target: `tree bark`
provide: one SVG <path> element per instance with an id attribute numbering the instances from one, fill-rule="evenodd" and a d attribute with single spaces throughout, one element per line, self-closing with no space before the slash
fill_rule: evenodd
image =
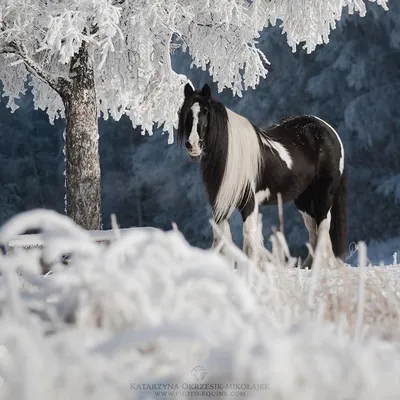
<path id="1" fill-rule="evenodd" d="M 99 142 L 97 108 L 93 67 L 93 63 L 88 51 L 88 44 L 84 42 L 79 51 L 72 59 L 70 66 L 70 82 L 60 93 L 64 103 L 66 120 L 65 150 L 66 156 L 66 205 L 67 215 L 83 228 L 91 230 L 101 230 L 101 183 L 100 160 L 98 142 Z"/>

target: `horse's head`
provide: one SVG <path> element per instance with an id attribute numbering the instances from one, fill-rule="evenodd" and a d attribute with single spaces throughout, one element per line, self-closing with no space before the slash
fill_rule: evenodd
<path id="1" fill-rule="evenodd" d="M 179 113 L 178 143 L 182 144 L 184 143 L 191 157 L 196 158 L 200 157 L 204 154 L 205 148 L 206 135 L 208 130 L 210 109 L 211 105 L 211 89 L 206 83 L 201 91 L 194 91 L 192 87 L 188 82 L 184 89 L 184 101 Z"/>

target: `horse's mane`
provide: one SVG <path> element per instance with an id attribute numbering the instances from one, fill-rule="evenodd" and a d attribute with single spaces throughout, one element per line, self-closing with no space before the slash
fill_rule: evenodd
<path id="1" fill-rule="evenodd" d="M 185 99 L 185 100 L 183 104 L 178 113 L 179 119 L 178 123 L 177 138 L 177 144 L 182 145 L 186 139 L 185 134 L 185 125 L 187 122 L 187 120 L 191 113 L 191 107 L 194 103 L 188 100 L 190 99 Z"/>
<path id="2" fill-rule="evenodd" d="M 209 112 L 209 121 L 207 134 L 205 140 L 205 148 L 206 156 L 202 159 L 201 168 L 204 183 L 205 183 L 211 204 L 214 206 L 217 198 L 218 192 L 223 181 L 228 153 L 228 118 L 226 109 L 223 104 L 211 98 L 207 107 Z M 219 223 L 219 218 L 217 217 L 215 222 Z"/>
<path id="3" fill-rule="evenodd" d="M 217 159 L 216 163 L 224 161 L 221 177 L 218 195 L 215 202 L 216 220 L 223 219 L 230 216 L 234 210 L 241 204 L 246 203 L 252 191 L 254 191 L 260 166 L 260 149 L 258 136 L 256 131 L 250 121 L 246 118 L 232 111 L 220 104 L 222 116 L 218 110 L 215 114 L 218 122 L 214 128 L 217 143 L 221 146 L 216 154 Z"/>

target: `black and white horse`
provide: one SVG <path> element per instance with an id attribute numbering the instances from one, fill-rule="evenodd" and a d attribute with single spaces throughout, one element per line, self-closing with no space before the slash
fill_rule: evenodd
<path id="1" fill-rule="evenodd" d="M 243 250 L 250 258 L 259 253 L 257 246 L 263 246 L 264 241 L 261 233 L 257 232 L 258 210 L 261 204 L 277 204 L 277 194 L 281 194 L 283 203 L 293 201 L 302 215 L 309 234 L 309 243 L 315 250 L 321 230 L 329 231 L 327 244 L 325 248 L 325 256 L 336 260 L 344 255 L 344 245 L 346 230 L 346 180 L 344 168 L 344 151 L 342 143 L 336 131 L 326 122 L 315 116 L 302 116 L 285 118 L 275 125 L 263 130 L 253 125 L 248 119 L 233 112 L 211 96 L 211 89 L 207 84 L 200 90 L 194 91 L 189 83 L 184 88 L 184 101 L 179 113 L 178 143 L 185 144 L 190 156 L 200 160 L 203 179 L 213 211 L 213 218 L 227 239 L 231 240 L 229 219 L 236 208 L 240 211 L 243 221 Z M 313 255 L 309 254 L 302 267 L 311 267 Z M 218 241 L 215 231 L 213 247 Z"/>

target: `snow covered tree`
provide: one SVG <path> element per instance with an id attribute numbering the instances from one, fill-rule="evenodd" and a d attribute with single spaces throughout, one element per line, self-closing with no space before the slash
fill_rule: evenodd
<path id="1" fill-rule="evenodd" d="M 366 11 L 364 0 L 135 0 L 2 0 L 0 4 L 0 74 L 4 95 L 9 97 L 8 107 L 15 109 L 15 99 L 25 91 L 28 78 L 33 91 L 35 107 L 47 111 L 51 123 L 56 118 L 66 118 L 66 162 L 67 214 L 86 229 L 99 229 L 101 225 L 100 176 L 97 117 L 117 119 L 126 114 L 134 125 L 151 134 L 154 122 L 169 133 L 169 143 L 173 143 L 173 130 L 177 122 L 177 113 L 182 101 L 183 86 L 187 83 L 187 78 L 174 72 L 171 66 L 171 52 L 180 47 L 189 52 L 195 66 L 208 70 L 218 84 L 218 91 L 227 88 L 239 96 L 249 87 L 255 88 L 262 78 L 266 77 L 268 60 L 256 45 L 259 32 L 279 19 L 289 45 L 294 52 L 302 41 L 307 52 L 312 52 L 318 44 L 326 43 L 330 32 L 342 15 L 343 7 L 348 6 L 349 13 L 357 11 L 364 16 Z M 375 0 L 386 9 L 387 0 Z"/>

